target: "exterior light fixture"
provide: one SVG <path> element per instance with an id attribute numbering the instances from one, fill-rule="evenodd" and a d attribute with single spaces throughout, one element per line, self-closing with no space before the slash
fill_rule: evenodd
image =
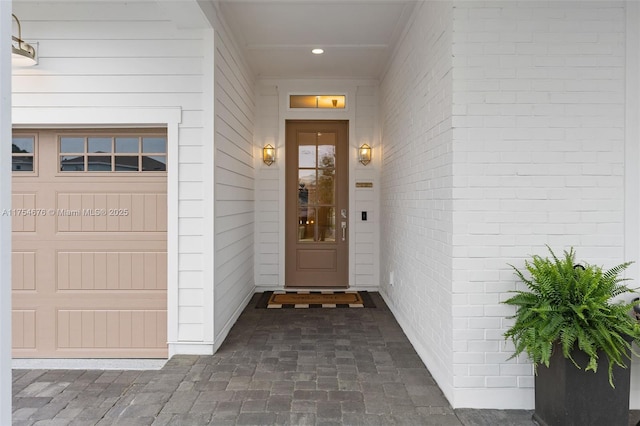
<path id="1" fill-rule="evenodd" d="M 364 165 L 366 166 L 371 160 L 371 152 L 372 150 L 370 146 L 366 144 L 364 144 L 360 146 L 358 154 L 358 161 Z"/>
<path id="2" fill-rule="evenodd" d="M 263 161 L 266 165 L 270 166 L 271 165 L 275 162 L 275 148 L 270 144 L 268 144 L 264 146 L 263 151 Z"/>
<path id="3" fill-rule="evenodd" d="M 314 48 L 313 50 L 312 48 L 312 53 L 316 55 L 319 55 L 324 53 L 324 50 L 320 48 Z"/>
<path id="4" fill-rule="evenodd" d="M 22 41 L 21 26 L 19 21 L 15 14 L 11 14 L 16 23 L 18 31 L 18 37 L 12 35 L 12 64 L 20 66 L 25 66 L 34 65 L 37 63 L 36 56 L 36 52 L 35 48 L 23 40 Z"/>

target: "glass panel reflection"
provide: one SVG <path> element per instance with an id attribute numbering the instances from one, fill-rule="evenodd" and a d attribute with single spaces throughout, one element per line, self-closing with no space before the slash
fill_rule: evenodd
<path id="1" fill-rule="evenodd" d="M 334 204 L 335 184 L 334 175 L 336 170 L 332 169 L 324 169 L 319 172 L 317 188 L 318 204 L 322 205 L 325 204 Z"/>
<path id="2" fill-rule="evenodd" d="M 62 137 L 60 140 L 60 153 L 85 153 L 84 144 L 84 138 L 80 137 Z"/>
<path id="3" fill-rule="evenodd" d="M 301 168 L 316 168 L 316 132 L 310 133 L 306 133 L 300 133 L 298 136 L 299 147 L 299 151 L 298 166 Z"/>
<path id="4" fill-rule="evenodd" d="M 315 229 L 316 225 L 315 208 L 305 208 L 303 209 L 299 209 L 298 220 L 298 241 L 315 241 Z"/>
<path id="5" fill-rule="evenodd" d="M 298 175 L 299 193 L 298 198 L 299 224 L 298 241 L 325 242 L 336 242 L 336 234 L 335 202 L 336 198 L 335 168 L 336 156 L 336 133 L 311 132 L 298 134 L 299 147 L 298 158 L 299 164 Z"/>
<path id="6" fill-rule="evenodd" d="M 162 137 L 144 137 L 142 144 L 142 152 L 149 153 L 166 153 L 166 138 Z"/>
<path id="7" fill-rule="evenodd" d="M 139 170 L 139 166 L 138 162 L 139 156 L 115 156 L 115 171 L 133 172 L 137 172 Z"/>
<path id="8" fill-rule="evenodd" d="M 93 153 L 112 153 L 112 142 L 111 138 L 97 137 L 89 137 L 88 140 L 88 152 Z"/>
<path id="9" fill-rule="evenodd" d="M 166 171 L 166 156 L 142 156 L 142 171 Z"/>
<path id="10" fill-rule="evenodd" d="M 84 171 L 84 156 L 60 156 L 60 171 Z"/>
<path id="11" fill-rule="evenodd" d="M 33 166 L 33 161 L 34 161 L 32 156 L 14 156 L 12 159 L 12 171 L 25 172 L 30 172 L 34 171 Z"/>
<path id="12" fill-rule="evenodd" d="M 335 168 L 335 153 L 334 147 L 320 146 L 318 147 L 319 155 L 319 168 Z M 329 149 L 324 149 L 322 148 L 331 148 Z"/>
<path id="13" fill-rule="evenodd" d="M 318 241 L 328 241 L 335 242 L 335 208 L 331 207 L 319 207 L 317 213 L 318 237 Z"/>
<path id="14" fill-rule="evenodd" d="M 87 167 L 87 171 L 106 171 L 111 172 L 111 156 L 98 156 L 92 155 L 94 156 L 88 156 Z"/>
<path id="15" fill-rule="evenodd" d="M 12 153 L 34 153 L 34 137 L 12 137 Z"/>
<path id="16" fill-rule="evenodd" d="M 299 170 L 299 184 L 298 188 L 299 196 L 299 206 L 301 207 L 307 205 L 308 203 L 315 204 L 316 202 L 316 193 L 315 189 L 316 185 L 316 170 L 314 169 L 312 170 Z"/>
<path id="17" fill-rule="evenodd" d="M 123 137 L 117 137 L 115 143 L 116 141 L 115 148 L 115 152 L 122 153 L 139 153 L 139 138 Z"/>
<path id="18" fill-rule="evenodd" d="M 318 156 L 319 168 L 331 168 L 335 167 L 335 155 L 336 133 L 320 133 L 318 139 Z"/>

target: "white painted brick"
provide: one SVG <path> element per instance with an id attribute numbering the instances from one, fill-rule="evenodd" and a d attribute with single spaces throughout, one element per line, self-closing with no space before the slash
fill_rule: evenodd
<path id="1" fill-rule="evenodd" d="M 185 306 L 179 308 L 178 314 L 180 318 L 181 323 L 186 324 L 202 324 L 204 320 L 203 311 L 202 307 L 183 307 Z"/>
<path id="2" fill-rule="evenodd" d="M 485 315 L 489 317 L 503 317 L 511 314 L 511 308 L 505 305 L 485 305 L 484 308 Z"/>
<path id="3" fill-rule="evenodd" d="M 485 354 L 485 360 L 487 364 L 498 364 L 505 363 L 509 359 L 513 352 L 513 346 L 509 343 L 508 345 L 505 342 L 503 352 L 491 352 Z"/>
<path id="4" fill-rule="evenodd" d="M 490 330 L 492 329 L 486 329 L 484 333 L 484 338 L 487 340 L 497 340 L 501 341 L 504 337 L 503 334 L 504 334 L 502 329 L 498 329 Z M 513 312 L 509 313 L 513 315 Z"/>
<path id="5" fill-rule="evenodd" d="M 500 365 L 493 365 L 486 364 L 484 365 L 469 365 L 469 376 L 498 376 L 500 373 Z"/>
<path id="6" fill-rule="evenodd" d="M 204 213 L 202 200 L 183 200 L 178 203 L 179 213 L 179 217 L 184 218 L 203 218 Z"/>
<path id="7" fill-rule="evenodd" d="M 202 186 L 201 182 L 179 182 L 179 200 L 203 200 Z"/>
<path id="8" fill-rule="evenodd" d="M 180 235 L 186 235 L 201 236 L 202 232 L 203 222 L 201 218 L 185 218 L 183 219 L 179 219 L 179 225 Z"/>
<path id="9" fill-rule="evenodd" d="M 201 271 L 203 266 L 202 261 L 202 255 L 199 253 L 180 253 L 179 255 L 178 266 L 180 270 L 185 271 Z"/>
<path id="10" fill-rule="evenodd" d="M 181 284 L 180 289 L 202 289 L 203 287 L 202 278 L 202 274 L 198 271 L 179 271 L 179 281 Z"/>
<path id="11" fill-rule="evenodd" d="M 529 376 L 522 376 L 517 378 L 517 387 L 520 388 L 529 388 L 533 389 L 535 384 L 535 379 L 532 374 Z"/>
<path id="12" fill-rule="evenodd" d="M 472 377 L 466 376 L 456 376 L 453 381 L 453 385 L 458 388 L 485 388 L 485 378 L 481 376 L 476 376 Z"/>
<path id="13" fill-rule="evenodd" d="M 466 352 L 468 349 L 468 341 L 464 340 L 454 340 L 452 347 L 453 350 L 457 352 Z"/>
<path id="14" fill-rule="evenodd" d="M 483 352 L 458 352 L 453 354 L 453 358 L 454 364 L 462 363 L 465 364 L 485 364 L 485 357 Z"/>
<path id="15" fill-rule="evenodd" d="M 202 324 L 190 324 L 180 324 L 178 328 L 178 336 L 181 341 L 194 342 L 202 341 L 204 336 L 203 333 L 203 328 Z"/>
<path id="16" fill-rule="evenodd" d="M 203 292 L 201 289 L 179 289 L 179 298 L 181 306 L 201 306 L 202 302 Z"/>
<path id="17" fill-rule="evenodd" d="M 453 337 L 454 341 L 459 340 L 469 341 L 472 340 L 484 340 L 484 334 L 482 330 L 478 329 L 473 330 L 471 329 L 457 329 L 453 331 Z"/>
<path id="18" fill-rule="evenodd" d="M 202 237 L 200 236 L 180 236 L 178 239 L 178 244 L 180 248 L 180 253 L 188 253 L 193 254 L 202 253 L 203 248 Z"/>
<path id="19" fill-rule="evenodd" d="M 516 388 L 518 381 L 518 377 L 500 376 L 502 377 L 486 377 L 486 386 L 489 388 Z"/>
<path id="20" fill-rule="evenodd" d="M 483 331 L 483 339 L 468 346 L 470 352 L 484 351 L 487 369 L 500 365 L 500 371 L 487 371 L 485 383 L 469 384 L 457 376 L 453 386 L 528 388 L 533 386 L 530 364 L 523 358 L 520 364 L 505 363 L 512 349 L 511 342 L 503 342 L 502 333 L 510 321 L 503 317 L 513 314 L 513 309 L 490 300 L 474 299 L 491 324 L 464 313 L 476 289 L 471 270 L 495 268 L 495 275 L 484 282 L 483 290 L 505 301 L 517 281 L 505 263 L 522 264 L 522 260 L 548 243 L 560 246 L 580 243 L 586 257 L 604 251 L 620 254 L 623 229 L 621 176 L 622 154 L 624 103 L 623 73 L 624 51 L 624 9 L 618 4 L 582 4 L 578 7 L 564 3 L 501 3 L 499 16 L 495 16 L 495 8 L 484 2 L 457 3 L 453 32 L 465 34 L 455 38 L 453 122 L 464 127 L 454 130 L 455 161 L 453 166 L 456 202 L 453 217 L 454 231 L 452 253 L 468 259 L 454 263 L 452 290 L 458 295 L 470 294 L 470 299 L 453 298 L 454 327 L 454 336 L 466 336 L 467 325 Z M 473 363 L 464 364 L 456 352 L 453 369 L 463 375 Z M 486 52 L 503 52 L 498 60 L 505 73 L 496 73 L 494 59 Z M 474 84 L 493 75 L 500 75 L 499 88 L 489 82 Z M 472 154 L 477 151 L 501 154 L 499 160 Z M 495 208 L 487 200 L 498 200 Z M 504 37 L 497 41 L 491 33 Z"/>
<path id="21" fill-rule="evenodd" d="M 533 374 L 533 368 L 532 364 L 528 363 L 524 364 L 510 363 L 508 364 L 500 364 L 499 368 L 501 375 L 516 376 L 529 376 Z"/>

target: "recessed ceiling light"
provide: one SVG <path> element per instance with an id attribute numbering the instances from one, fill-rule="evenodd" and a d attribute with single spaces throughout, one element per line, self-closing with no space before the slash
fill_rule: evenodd
<path id="1" fill-rule="evenodd" d="M 324 50 L 320 48 L 316 48 L 312 50 L 312 53 L 318 55 L 323 54 L 324 52 Z"/>

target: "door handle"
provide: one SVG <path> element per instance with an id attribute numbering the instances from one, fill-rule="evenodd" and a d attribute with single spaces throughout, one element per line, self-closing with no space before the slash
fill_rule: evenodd
<path id="1" fill-rule="evenodd" d="M 347 209 L 341 209 L 341 216 L 343 219 L 347 219 Z"/>
<path id="2" fill-rule="evenodd" d="M 346 233 L 347 223 L 346 221 L 342 221 L 341 223 L 342 233 L 342 241 L 346 241 Z"/>

